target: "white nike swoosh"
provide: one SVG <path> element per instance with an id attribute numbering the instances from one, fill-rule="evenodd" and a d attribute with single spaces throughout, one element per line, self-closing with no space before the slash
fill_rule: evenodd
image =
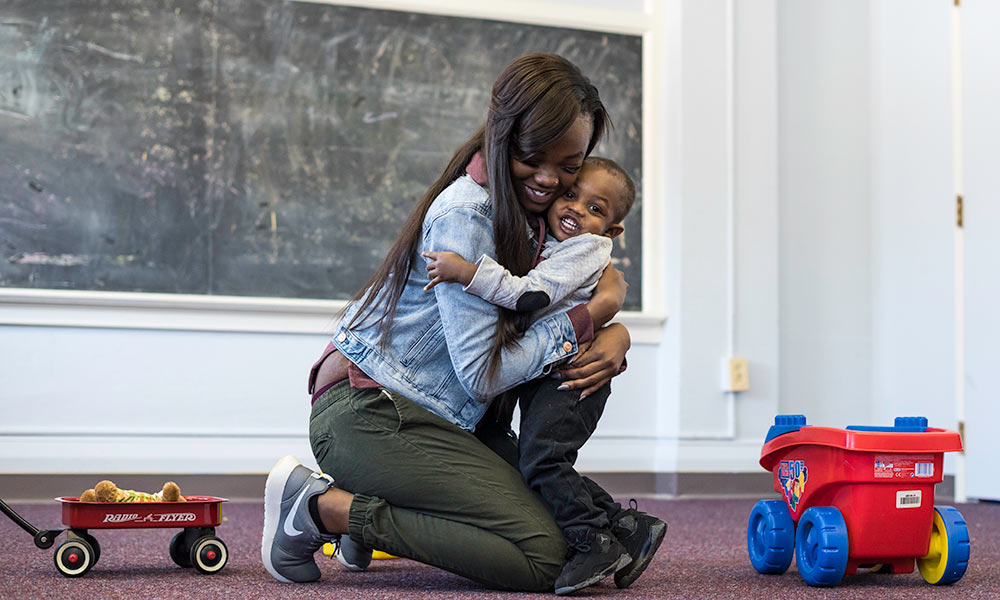
<path id="1" fill-rule="evenodd" d="M 285 534 L 292 537 L 297 536 L 303 533 L 302 531 L 295 528 L 293 524 L 293 519 L 303 498 L 309 490 L 307 486 L 299 495 L 296 499 L 291 509 L 287 515 L 284 521 L 283 527 Z"/>

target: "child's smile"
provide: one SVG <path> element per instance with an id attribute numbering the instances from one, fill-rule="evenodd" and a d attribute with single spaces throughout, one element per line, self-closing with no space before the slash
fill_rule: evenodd
<path id="1" fill-rule="evenodd" d="M 574 236 L 580 233 L 581 227 L 578 220 L 571 216 L 567 215 L 561 217 L 559 220 L 559 228 L 569 236 Z"/>

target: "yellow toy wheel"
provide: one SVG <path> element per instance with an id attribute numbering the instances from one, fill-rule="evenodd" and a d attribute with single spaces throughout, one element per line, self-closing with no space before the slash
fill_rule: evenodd
<path id="1" fill-rule="evenodd" d="M 959 511 L 952 507 L 942 506 L 935 508 L 928 554 L 916 560 L 921 575 L 926 582 L 933 585 L 949 585 L 961 579 L 967 569 L 970 552 L 970 539 L 967 525 Z"/>

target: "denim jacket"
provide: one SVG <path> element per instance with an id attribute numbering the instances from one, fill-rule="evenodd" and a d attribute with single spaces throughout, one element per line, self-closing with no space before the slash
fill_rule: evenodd
<path id="1" fill-rule="evenodd" d="M 428 281 L 425 259 L 419 255 L 423 251 L 451 251 L 472 260 L 484 254 L 495 257 L 492 218 L 492 203 L 485 189 L 466 174 L 452 183 L 434 200 L 424 220 L 418 254 L 398 303 L 388 345 L 380 346 L 378 332 L 380 305 L 376 302 L 376 314 L 347 330 L 346 326 L 357 311 L 357 303 L 350 305 L 334 334 L 333 344 L 371 378 L 391 391 L 401 394 L 464 429 L 473 430 L 492 399 L 501 393 L 548 372 L 547 367 L 575 354 L 578 349 L 576 332 L 566 311 L 555 314 L 534 323 L 520 340 L 502 353 L 500 369 L 492 379 L 487 374 L 498 316 L 498 308 L 465 291 L 460 283 L 439 284 L 430 291 L 423 290 Z"/>

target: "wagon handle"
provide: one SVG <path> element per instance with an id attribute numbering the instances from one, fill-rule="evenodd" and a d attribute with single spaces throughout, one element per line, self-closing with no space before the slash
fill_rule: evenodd
<path id="1" fill-rule="evenodd" d="M 35 545 L 42 549 L 46 549 L 52 546 L 56 537 L 63 530 L 40 530 L 27 521 L 0 499 L 0 510 L 10 518 L 15 523 L 20 527 L 33 536 Z"/>

